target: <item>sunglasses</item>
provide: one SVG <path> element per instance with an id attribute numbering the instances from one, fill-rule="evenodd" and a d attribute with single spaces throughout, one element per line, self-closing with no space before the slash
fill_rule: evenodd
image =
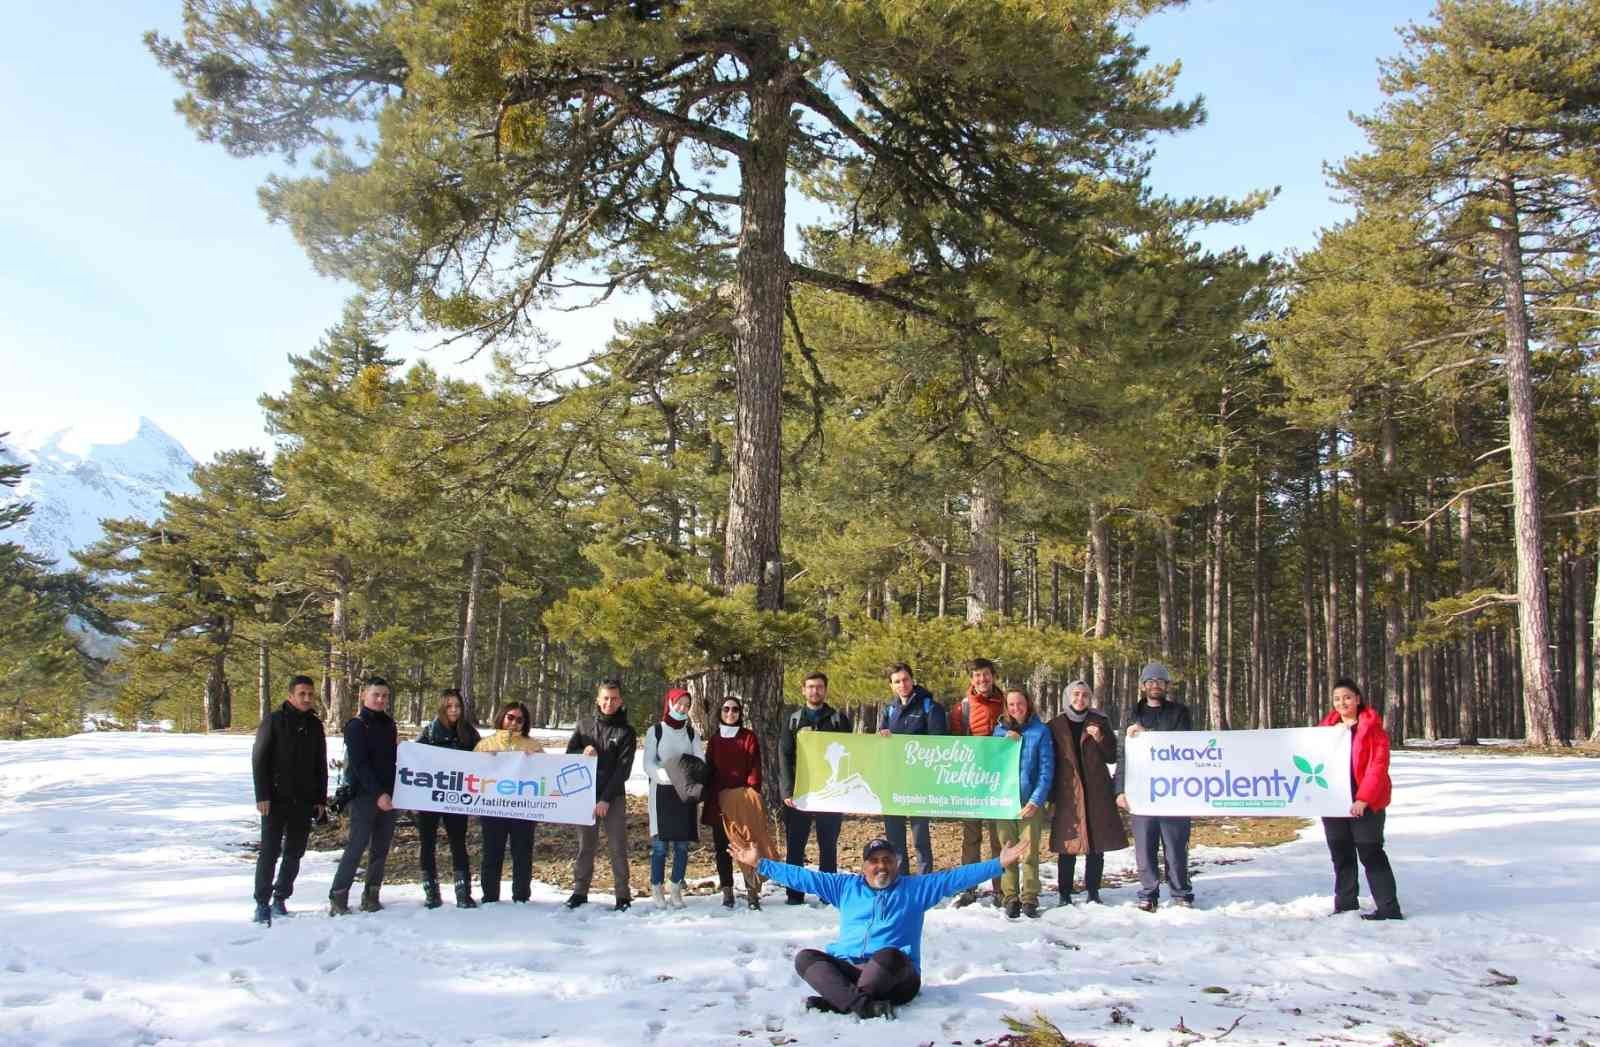
<path id="1" fill-rule="evenodd" d="M 742 707 L 737 705 L 725 705 L 721 708 L 723 712 L 742 712 Z"/>
<path id="2" fill-rule="evenodd" d="M 514 722 L 518 723 L 523 722 L 524 718 L 521 714 L 515 713 L 509 713 L 503 718 L 505 722 Z"/>

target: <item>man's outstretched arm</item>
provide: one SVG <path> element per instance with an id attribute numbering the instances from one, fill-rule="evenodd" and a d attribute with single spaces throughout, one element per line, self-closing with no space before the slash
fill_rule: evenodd
<path id="1" fill-rule="evenodd" d="M 793 890 L 814 894 L 829 904 L 837 906 L 841 893 L 842 884 L 850 878 L 849 874 L 823 873 L 771 859 L 762 858 L 752 842 L 741 846 L 731 843 L 727 851 L 738 864 L 755 867 L 759 875 Z"/>
<path id="2" fill-rule="evenodd" d="M 925 908 L 931 908 L 944 898 L 998 877 L 1003 868 L 1015 865 L 1026 851 L 1026 844 L 1020 840 L 1003 848 L 998 858 L 962 866 L 929 875 L 908 878 L 921 905 Z"/>

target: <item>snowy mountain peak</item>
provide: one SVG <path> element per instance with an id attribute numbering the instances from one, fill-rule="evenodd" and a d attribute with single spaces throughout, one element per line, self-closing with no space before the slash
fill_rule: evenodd
<path id="1" fill-rule="evenodd" d="M 16 531 L 5 536 L 33 552 L 56 561 L 62 569 L 73 567 L 70 551 L 84 548 L 101 538 L 102 519 L 132 517 L 152 521 L 160 515 L 163 497 L 170 491 L 189 493 L 195 490 L 190 475 L 196 463 L 181 444 L 152 420 L 141 416 L 132 425 L 125 419 L 79 425 L 53 431 L 13 433 L 5 439 L 1 457 L 31 468 L 16 490 L 0 491 L 0 502 L 23 501 L 34 503 L 34 512 Z"/>

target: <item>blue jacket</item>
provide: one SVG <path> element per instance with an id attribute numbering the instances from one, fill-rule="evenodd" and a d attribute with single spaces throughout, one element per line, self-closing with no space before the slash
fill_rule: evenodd
<path id="1" fill-rule="evenodd" d="M 920 970 L 920 946 L 925 911 L 937 905 L 943 898 L 1000 876 L 1001 864 L 997 858 L 927 875 L 899 875 L 889 887 L 879 890 L 872 888 L 861 874 L 820 873 L 798 866 L 763 858 L 757 869 L 759 875 L 792 889 L 814 894 L 840 910 L 839 938 L 827 946 L 827 953 L 858 965 L 883 947 L 901 949 Z"/>
<path id="2" fill-rule="evenodd" d="M 888 730 L 893 734 L 947 735 L 948 731 L 945 711 L 929 692 L 917 684 L 908 699 L 902 703 L 896 696 L 884 707 L 880 721 L 880 730 Z"/>
<path id="3" fill-rule="evenodd" d="M 1031 803 L 1040 808 L 1044 807 L 1050 796 L 1053 783 L 1055 759 L 1053 739 L 1049 729 L 1035 714 L 1030 713 L 1028 720 L 1023 724 L 1020 743 L 1021 747 L 1019 776 L 1021 806 Z M 995 737 L 1005 737 L 1010 729 L 1002 722 L 997 724 L 993 733 Z"/>

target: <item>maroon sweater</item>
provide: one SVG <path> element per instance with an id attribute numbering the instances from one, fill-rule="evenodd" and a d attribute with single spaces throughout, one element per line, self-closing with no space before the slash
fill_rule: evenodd
<path id="1" fill-rule="evenodd" d="M 750 787 L 759 791 L 761 787 L 761 762 L 759 744 L 756 734 L 748 728 L 742 728 L 733 738 L 723 738 L 720 729 L 715 729 L 707 745 L 707 761 L 712 769 L 712 779 L 704 798 L 702 822 L 707 825 L 716 824 L 721 818 L 716 796 L 725 789 Z"/>

